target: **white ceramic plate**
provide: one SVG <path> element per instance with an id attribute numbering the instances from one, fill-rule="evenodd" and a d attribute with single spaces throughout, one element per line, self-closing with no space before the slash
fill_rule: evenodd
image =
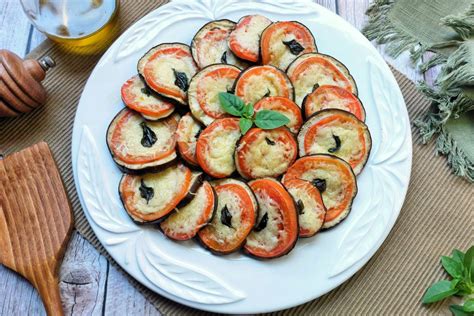
<path id="1" fill-rule="evenodd" d="M 405 197 L 411 173 L 412 145 L 409 121 L 402 95 L 392 74 L 383 59 L 366 39 L 346 21 L 310 0 L 269 0 L 253 1 L 231 0 L 176 0 L 150 13 L 125 32 L 103 56 L 88 80 L 78 107 L 74 127 L 72 153 L 74 177 L 84 211 L 96 235 L 113 258 L 131 275 L 150 289 L 168 298 L 186 305 L 209 311 L 228 313 L 249 313 L 266 312 L 284 309 L 310 301 L 337 287 L 357 272 L 374 254 L 388 235 L 397 218 Z M 127 216 L 121 204 L 117 190 L 121 174 L 115 165 L 106 147 L 105 138 L 107 127 L 118 111 L 124 106 L 120 98 L 120 86 L 135 73 L 138 59 L 153 46 L 165 42 L 190 42 L 194 34 L 205 23 L 214 19 L 227 18 L 236 20 L 245 15 L 258 13 L 275 20 L 297 20 L 309 27 L 315 35 L 320 52 L 334 56 L 348 66 L 358 85 L 360 95 L 367 112 L 367 121 L 373 136 L 373 150 L 366 168 L 358 178 L 359 192 L 350 215 L 342 224 L 313 238 L 300 240 L 294 250 L 284 258 L 263 262 L 239 254 L 223 257 L 217 257 L 204 250 L 195 242 L 178 243 L 168 240 L 156 229 L 136 226 Z"/>

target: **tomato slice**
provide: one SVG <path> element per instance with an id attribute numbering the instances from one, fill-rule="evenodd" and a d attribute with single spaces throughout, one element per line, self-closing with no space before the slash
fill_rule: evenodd
<path id="1" fill-rule="evenodd" d="M 266 65 L 268 66 L 257 66 L 251 67 L 241 73 L 240 77 L 237 80 L 235 88 L 235 94 L 244 100 L 244 102 L 254 104 L 265 97 L 278 96 L 284 97 L 293 100 L 294 96 L 293 87 L 289 78 L 284 72 L 272 66 Z"/>
<path id="2" fill-rule="evenodd" d="M 280 257 L 289 253 L 295 246 L 298 236 L 299 229 L 298 222 L 298 217 L 295 205 L 291 196 L 279 182 L 273 179 L 261 179 L 250 182 L 249 184 L 257 199 L 259 206 L 259 214 L 256 227 L 247 238 L 247 242 L 245 246 L 245 251 L 249 254 L 259 258 L 268 259 Z"/>
<path id="3" fill-rule="evenodd" d="M 359 98 L 350 92 L 338 86 L 328 85 L 323 85 L 314 90 L 312 93 L 306 96 L 303 102 L 303 108 L 307 119 L 317 112 L 327 109 L 339 109 L 347 111 L 355 115 L 360 121 L 365 121 L 366 115 L 365 110 Z"/>
<path id="4" fill-rule="evenodd" d="M 170 215 L 167 219 L 160 224 L 160 227 L 164 234 L 168 237 L 175 240 L 182 241 L 191 239 L 197 235 L 198 231 L 207 225 L 211 220 L 217 207 L 217 197 L 215 192 L 209 182 L 205 181 L 199 189 L 191 202 L 185 206 L 180 208 L 175 212 Z"/>
<path id="5" fill-rule="evenodd" d="M 183 116 L 179 122 L 176 134 L 178 149 L 181 156 L 185 161 L 194 166 L 198 166 L 196 155 L 196 148 L 197 140 L 199 136 L 203 129 L 203 126 L 196 121 L 190 113 Z"/>
<path id="6" fill-rule="evenodd" d="M 262 34 L 260 42 L 262 62 L 265 65 L 269 64 L 274 66 L 285 71 L 291 63 L 298 57 L 304 54 L 309 53 L 317 52 L 317 49 L 314 37 L 310 30 L 307 27 L 300 23 L 292 21 L 288 21 L 284 22 L 276 22 L 266 28 Z"/>
<path id="7" fill-rule="evenodd" d="M 247 132 L 240 140 L 235 153 L 235 162 L 238 172 L 246 179 L 252 179 L 268 177 L 277 177 L 283 174 L 296 159 L 298 154 L 298 147 L 294 136 L 286 127 L 270 130 L 265 130 L 258 128 L 254 128 Z"/>
<path id="8" fill-rule="evenodd" d="M 304 124 L 304 125 L 298 138 L 301 156 L 316 154 L 322 154 L 329 153 L 341 158 L 348 162 L 354 170 L 355 175 L 360 174 L 364 167 L 368 159 L 371 148 L 371 137 L 368 128 L 364 123 L 348 112 L 334 109 L 320 111 Z"/>
<path id="9" fill-rule="evenodd" d="M 144 67 L 143 74 L 146 82 L 156 92 L 165 97 L 173 99 L 182 104 L 187 104 L 187 91 L 189 82 L 199 69 L 195 64 L 188 46 L 183 44 L 162 44 L 162 48 L 157 48 L 149 58 Z"/>
<path id="10" fill-rule="evenodd" d="M 289 67 L 287 72 L 295 88 L 295 102 L 301 107 L 304 99 L 304 98 L 318 86 L 329 85 L 335 85 L 347 90 L 354 94 L 357 94 L 357 87 L 353 78 L 346 67 L 336 59 L 330 56 L 321 54 L 314 53 L 303 55 L 295 60 Z"/>
<path id="11" fill-rule="evenodd" d="M 121 93 L 122 99 L 127 107 L 138 112 L 148 119 L 155 120 L 161 119 L 169 116 L 174 112 L 175 106 L 170 102 L 160 98 L 152 93 L 139 76 L 137 75 L 130 79 L 122 86 Z"/>
<path id="12" fill-rule="evenodd" d="M 229 39 L 229 46 L 233 53 L 239 58 L 253 62 L 258 62 L 260 58 L 260 39 L 262 32 L 273 22 L 266 17 L 259 15 L 249 15 L 241 18 L 234 30 L 231 33 Z"/>
<path id="13" fill-rule="evenodd" d="M 317 188 L 313 185 L 310 182 L 298 179 L 293 179 L 284 183 L 285 186 L 290 194 L 294 199 L 299 216 L 299 237 L 306 238 L 311 237 L 317 234 L 323 226 L 326 213 L 326 209 L 323 202 L 321 194 Z"/>
<path id="14" fill-rule="evenodd" d="M 284 115 L 290 119 L 290 123 L 286 125 L 290 130 L 293 133 L 297 134 L 302 126 L 303 122 L 302 112 L 298 105 L 291 100 L 287 98 L 281 97 L 268 97 L 264 98 L 255 104 L 254 107 L 256 113 L 262 110 L 270 110 L 278 112 Z"/>
<path id="15" fill-rule="evenodd" d="M 202 169 L 208 174 L 216 178 L 224 178 L 230 176 L 236 169 L 234 161 L 234 154 L 237 141 L 240 139 L 241 135 L 239 123 L 239 119 L 235 118 L 224 118 L 222 119 L 218 119 L 204 130 L 199 137 L 196 149 L 196 154 L 197 160 Z"/>
<path id="16" fill-rule="evenodd" d="M 192 80 L 190 84 L 188 95 L 190 109 L 194 116 L 204 124 L 209 125 L 216 119 L 230 116 L 222 109 L 219 98 L 219 93 L 231 91 L 235 83 L 235 81 L 241 72 L 239 68 L 231 65 L 220 65 L 215 65 L 209 66 L 199 72 Z"/>
<path id="17" fill-rule="evenodd" d="M 343 160 L 334 156 L 328 155 L 316 155 L 304 157 L 296 161 L 294 165 L 289 168 L 283 179 L 284 184 L 293 179 L 299 179 L 309 181 L 321 191 L 324 204 L 327 209 L 323 229 L 328 229 L 338 224 L 347 217 L 351 210 L 353 201 L 357 193 L 357 183 L 356 178 L 349 164 Z"/>
<path id="18" fill-rule="evenodd" d="M 198 233 L 199 238 L 203 245 L 214 253 L 223 254 L 228 254 L 238 250 L 244 245 L 247 237 L 255 225 L 257 214 L 257 203 L 253 194 L 249 187 L 241 181 L 229 179 L 212 182 L 218 197 L 218 206 L 212 222 Z"/>
<path id="19" fill-rule="evenodd" d="M 192 171 L 181 163 L 168 168 L 158 173 L 146 174 L 141 176 L 129 175 L 124 175 L 120 183 L 119 190 L 122 201 L 126 210 L 133 220 L 139 223 L 153 222 L 162 219 L 167 215 L 174 210 L 177 205 L 186 197 L 192 183 Z M 143 194 L 144 191 L 149 192 L 148 196 Z"/>
<path id="20" fill-rule="evenodd" d="M 113 120 L 108 130 L 107 139 L 109 148 L 114 157 L 128 164 L 144 164 L 163 159 L 175 153 L 176 138 L 175 134 L 178 124 L 180 118 L 178 114 L 173 115 L 165 119 L 156 122 L 146 121 L 136 112 L 124 108 Z M 154 138 L 148 143 L 145 143 L 151 139 L 147 139 L 150 133 L 154 134 Z"/>

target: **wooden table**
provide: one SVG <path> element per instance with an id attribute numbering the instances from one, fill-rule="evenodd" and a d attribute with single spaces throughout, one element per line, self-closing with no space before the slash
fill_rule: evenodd
<path id="1" fill-rule="evenodd" d="M 63 263 L 60 273 L 63 304 L 67 314 L 74 315 L 98 315 L 102 314 L 137 315 L 159 315 L 157 309 L 152 305 L 129 283 L 127 279 L 84 239 L 78 233 L 74 233 Z M 44 35 L 35 30 L 24 15 L 18 0 L 0 0 L 0 47 L 11 50 L 23 57 L 45 39 Z M 0 315 L 45 315 L 44 308 L 38 295 L 28 282 L 4 267 L 0 265 Z M 359 29 L 365 24 L 366 18 L 364 14 L 371 0 L 316 0 L 316 2 L 337 13 Z M 431 83 L 438 73 L 438 69 L 434 69 L 424 76 L 413 69 L 407 53 L 395 60 L 383 54 L 383 47 L 378 46 L 379 51 L 384 55 L 387 61 L 414 81 L 426 80 Z M 431 57 L 427 55 L 425 59 Z"/>

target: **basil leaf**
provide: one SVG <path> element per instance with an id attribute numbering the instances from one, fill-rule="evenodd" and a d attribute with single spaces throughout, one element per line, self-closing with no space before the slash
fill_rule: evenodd
<path id="1" fill-rule="evenodd" d="M 451 282 L 447 280 L 443 280 L 434 284 L 429 288 L 428 289 L 424 295 L 422 301 L 424 304 L 428 304 L 436 302 L 444 299 L 457 293 L 459 291 L 456 289 L 452 289 L 451 286 Z"/>
<path id="2" fill-rule="evenodd" d="M 473 246 L 469 248 L 464 257 L 464 266 L 466 273 L 466 279 L 470 274 L 470 281 L 474 283 L 474 246 Z"/>
<path id="3" fill-rule="evenodd" d="M 465 301 L 465 302 L 463 306 L 463 308 L 465 312 L 474 313 L 474 299 L 472 299 Z"/>
<path id="4" fill-rule="evenodd" d="M 147 148 L 151 148 L 157 141 L 157 137 L 155 132 L 149 127 L 147 125 L 145 122 L 143 122 L 139 125 L 142 127 L 143 135 L 141 141 L 142 146 Z"/>
<path id="5" fill-rule="evenodd" d="M 464 256 L 465 254 L 459 250 L 458 249 L 454 249 L 452 252 L 452 259 L 462 264 L 464 260 Z"/>
<path id="6" fill-rule="evenodd" d="M 253 117 L 255 110 L 254 112 L 254 107 L 253 105 L 249 103 L 250 104 L 245 105 L 243 111 L 242 116 L 246 118 L 251 119 Z"/>
<path id="7" fill-rule="evenodd" d="M 444 256 L 442 257 L 441 258 L 441 262 L 444 268 L 448 274 L 454 278 L 461 278 L 463 273 L 463 264 L 449 257 Z"/>
<path id="8" fill-rule="evenodd" d="M 176 69 L 173 69 L 174 74 L 175 78 L 175 85 L 185 92 L 188 90 L 189 86 L 188 78 L 186 74 L 187 73 L 177 71 Z"/>
<path id="9" fill-rule="evenodd" d="M 254 230 L 256 232 L 260 232 L 266 228 L 267 226 L 268 220 L 269 218 L 268 213 L 265 213 L 264 215 L 257 226 Z"/>
<path id="10" fill-rule="evenodd" d="M 234 228 L 232 226 L 232 215 L 228 209 L 227 205 L 225 205 L 223 209 L 221 211 L 221 223 L 226 226 L 230 228 Z"/>
<path id="11" fill-rule="evenodd" d="M 269 129 L 273 129 L 278 128 L 284 126 L 290 122 L 290 120 L 284 115 L 278 112 L 269 110 L 262 110 L 257 113 L 255 120 L 255 124 L 260 128 L 268 130 Z"/>
<path id="12" fill-rule="evenodd" d="M 463 306 L 457 305 L 450 305 L 449 310 L 450 308 L 450 310 L 454 316 L 472 316 L 472 314 L 464 311 L 464 310 Z"/>
<path id="13" fill-rule="evenodd" d="M 238 117 L 242 116 L 244 110 L 245 104 L 240 98 L 232 94 L 221 92 L 223 93 L 219 93 L 219 97 L 220 103 L 224 111 L 234 116 L 238 116 Z"/>
<path id="14" fill-rule="evenodd" d="M 305 48 L 299 43 L 294 39 L 290 41 L 283 41 L 283 44 L 287 46 L 292 54 L 297 56 L 298 55 L 302 52 L 303 52 Z"/>
<path id="15" fill-rule="evenodd" d="M 141 179 L 141 184 L 139 188 L 140 196 L 144 199 L 145 199 L 147 204 L 149 204 L 150 200 L 153 199 L 154 195 L 154 189 L 151 187 L 146 186 L 143 179 Z"/>
<path id="16" fill-rule="evenodd" d="M 252 128 L 253 124 L 252 120 L 245 118 L 241 118 L 239 123 L 242 135 L 244 135 Z"/>

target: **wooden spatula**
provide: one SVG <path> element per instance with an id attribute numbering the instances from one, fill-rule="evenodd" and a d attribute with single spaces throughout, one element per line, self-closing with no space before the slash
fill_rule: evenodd
<path id="1" fill-rule="evenodd" d="M 47 144 L 43 142 L 11 155 L 0 161 L 0 262 L 23 276 L 37 289 L 43 301 L 48 315 L 63 315 L 58 282 L 58 270 L 66 249 L 67 244 L 72 232 L 73 224 L 73 218 L 71 208 L 62 181 L 51 152 Z"/>

